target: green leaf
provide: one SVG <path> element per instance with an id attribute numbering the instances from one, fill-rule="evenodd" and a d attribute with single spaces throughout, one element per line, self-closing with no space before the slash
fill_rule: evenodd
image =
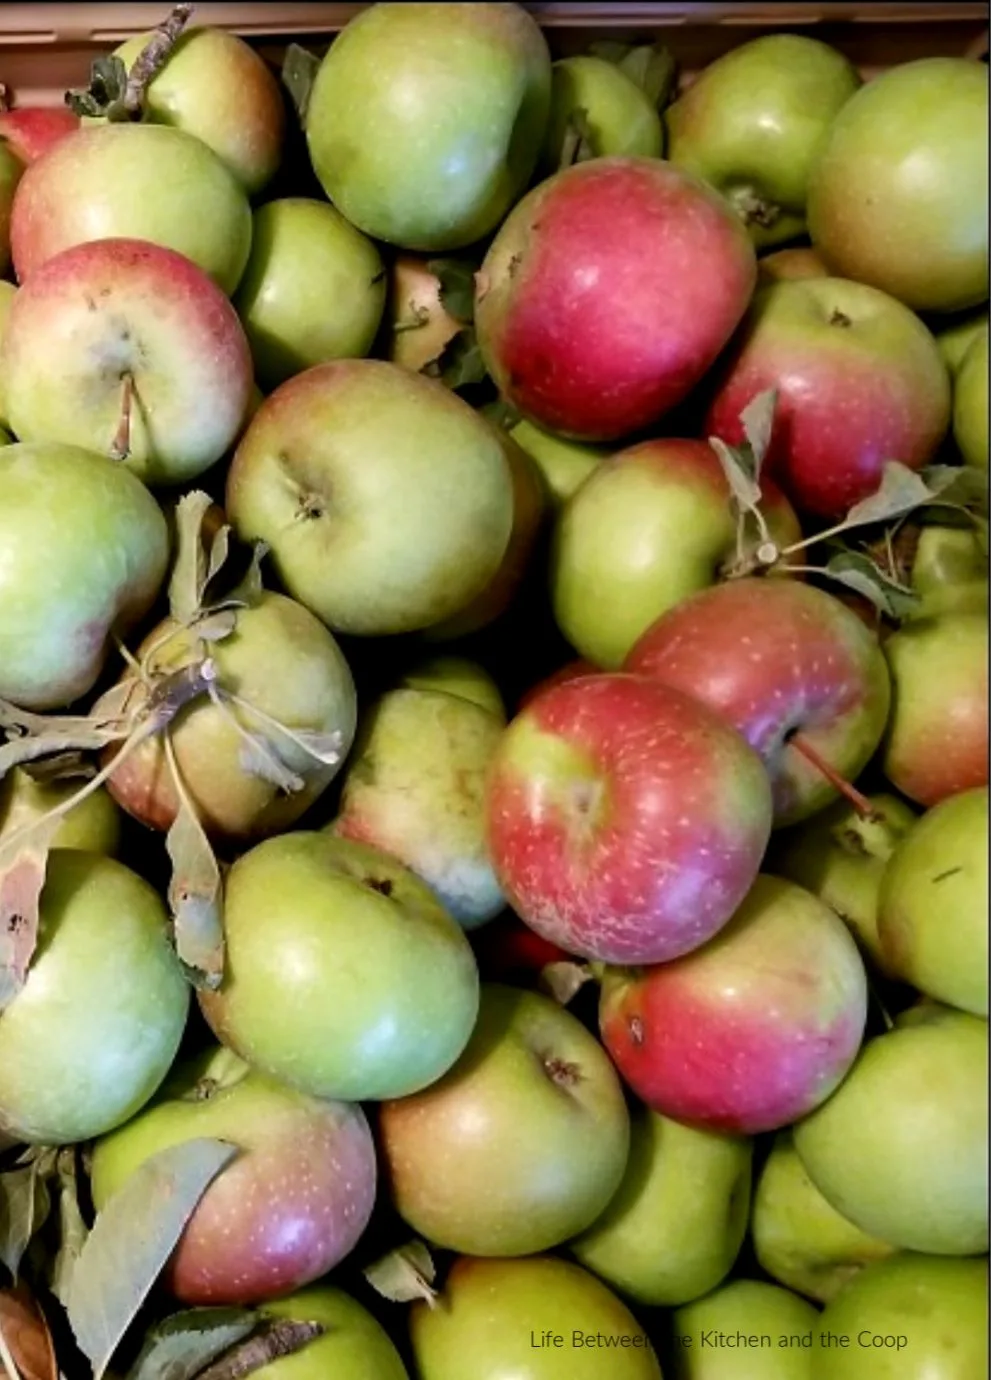
<path id="1" fill-rule="evenodd" d="M 865 597 L 886 616 L 899 620 L 913 611 L 918 604 L 918 596 L 913 590 L 893 579 L 887 574 L 869 557 L 862 553 L 846 551 L 832 557 L 822 571 L 827 577 Z"/>
<path id="2" fill-rule="evenodd" d="M 195 1380 L 202 1370 L 223 1353 L 250 1335 L 260 1323 L 259 1315 L 247 1309 L 201 1307 L 169 1316 L 150 1330 L 138 1357 L 128 1374 L 127 1380 Z"/>
<path id="3" fill-rule="evenodd" d="M 558 164 L 558 170 L 563 170 L 578 163 L 595 159 L 594 136 L 587 109 L 583 107 L 576 107 L 569 112 L 565 129 L 561 153 Z"/>
<path id="4" fill-rule="evenodd" d="M 15 999 L 25 985 L 37 943 L 41 894 L 44 886 L 49 854 L 55 836 L 62 824 L 62 815 L 53 812 L 17 830 L 0 842 L 0 1014 Z"/>
<path id="5" fill-rule="evenodd" d="M 422 372 L 438 379 L 453 391 L 480 382 L 488 375 L 473 327 L 466 326 L 448 342 L 438 359 L 427 365 Z"/>
<path id="6" fill-rule="evenodd" d="M 171 617 L 184 626 L 188 626 L 200 611 L 207 580 L 208 564 L 203 542 L 202 530 L 205 516 L 214 501 L 203 491 L 195 491 L 183 496 L 176 507 L 177 553 L 168 589 L 169 604 Z"/>
<path id="7" fill-rule="evenodd" d="M 502 398 L 494 402 L 485 405 L 481 410 L 484 416 L 496 426 L 505 431 L 510 432 L 522 420 L 520 412 Z"/>
<path id="8" fill-rule="evenodd" d="M 128 76 L 126 66 L 117 55 L 100 56 L 92 63 L 89 87 L 67 91 L 65 98 L 66 103 L 77 115 L 102 118 L 112 120 L 129 118 L 126 107 L 126 98 Z"/>
<path id="9" fill-rule="evenodd" d="M 755 396 L 739 416 L 750 453 L 749 458 L 752 468 L 753 479 L 759 485 L 762 470 L 770 445 L 778 399 L 777 389 L 771 389 Z"/>
<path id="10" fill-rule="evenodd" d="M 933 494 L 922 476 L 899 462 L 887 461 L 884 465 L 880 484 L 875 493 L 857 503 L 848 511 L 842 525 L 844 529 L 884 522 L 904 515 L 931 500 Z"/>
<path id="11" fill-rule="evenodd" d="M 364 1270 L 364 1278 L 381 1297 L 394 1302 L 405 1302 L 423 1300 L 432 1305 L 437 1297 L 432 1285 L 436 1277 L 436 1268 L 427 1246 L 422 1241 L 414 1240 L 382 1257 Z"/>
<path id="12" fill-rule="evenodd" d="M 171 1256 L 188 1221 L 210 1183 L 237 1153 L 236 1147 L 216 1140 L 195 1139 L 172 1146 L 146 1160 L 111 1198 L 97 1217 L 70 1280 L 65 1309 L 78 1345 L 92 1365 L 95 1380 L 100 1380 L 119 1344 Z"/>
<path id="13" fill-rule="evenodd" d="M 165 749 L 179 804 L 177 814 L 166 836 L 166 849 L 173 867 L 167 894 L 174 930 L 176 952 L 194 986 L 216 991 L 223 979 L 225 950 L 222 916 L 222 878 L 215 855 L 182 780 L 171 742 L 166 736 Z"/>
<path id="14" fill-rule="evenodd" d="M 921 470 L 920 475 L 933 495 L 935 503 L 962 507 L 986 518 L 988 514 L 989 494 L 989 479 L 988 472 L 973 466 L 934 465 Z"/>
<path id="15" fill-rule="evenodd" d="M 51 1202 L 45 1179 L 43 1161 L 36 1157 L 27 1165 L 10 1170 L 0 1176 L 0 1260 L 16 1282 L 24 1254 L 36 1234 L 44 1225 L 50 1212 Z"/>
<path id="16" fill-rule="evenodd" d="M 427 268 L 439 281 L 441 303 L 446 311 L 458 321 L 467 324 L 473 322 L 475 291 L 475 268 L 472 264 L 456 259 L 438 259 L 428 261 Z"/>
<path id="17" fill-rule="evenodd" d="M 242 579 L 222 603 L 226 605 L 231 604 L 252 607 L 256 605 L 265 591 L 262 576 L 262 564 L 270 549 L 266 543 L 259 541 L 253 544 L 251 561 Z"/>
<path id="18" fill-rule="evenodd" d="M 742 511 L 746 512 L 758 509 L 762 494 L 757 478 L 755 458 L 749 446 L 731 447 L 719 438 L 711 437 L 709 443 L 718 458 L 731 493 Z"/>
<path id="19" fill-rule="evenodd" d="M 300 45 L 291 42 L 286 50 L 281 73 L 282 82 L 289 94 L 301 125 L 305 126 L 312 87 L 321 64 L 321 58 Z"/>
<path id="20" fill-rule="evenodd" d="M 665 44 L 636 46 L 619 60 L 618 66 L 644 93 L 659 112 L 665 109 L 674 93 L 677 69 L 673 55 Z"/>

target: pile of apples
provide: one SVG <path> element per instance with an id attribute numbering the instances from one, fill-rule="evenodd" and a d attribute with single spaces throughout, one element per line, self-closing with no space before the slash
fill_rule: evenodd
<path id="1" fill-rule="evenodd" d="M 974 1380 L 985 1373 L 988 1228 L 988 65 L 964 57 L 911 60 L 866 81 L 835 48 L 785 31 L 740 44 L 688 80 L 664 48 L 606 43 L 558 61 L 520 5 L 372 4 L 319 56 L 291 45 L 281 77 L 232 32 L 193 25 L 188 4 L 104 59 L 62 110 L 12 106 L 0 119 L 0 866 L 0 1373 L 14 1379 L 237 1380 L 732 1380 Z"/>

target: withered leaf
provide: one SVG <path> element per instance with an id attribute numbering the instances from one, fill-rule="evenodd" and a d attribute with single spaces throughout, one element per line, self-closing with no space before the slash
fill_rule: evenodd
<path id="1" fill-rule="evenodd" d="M 269 551 L 268 544 L 259 541 L 253 544 L 250 564 L 242 579 L 222 603 L 221 608 L 229 605 L 250 607 L 256 604 L 264 592 L 262 576 L 262 564 Z"/>
<path id="2" fill-rule="evenodd" d="M 456 259 L 435 259 L 428 261 L 427 268 L 438 279 L 442 304 L 448 313 L 458 321 L 467 324 L 473 320 L 474 310 L 474 292 L 475 266 L 465 261 Z"/>
<path id="3" fill-rule="evenodd" d="M 405 1302 L 423 1300 L 433 1307 L 438 1294 L 432 1286 L 436 1277 L 436 1268 L 427 1246 L 421 1240 L 414 1240 L 390 1252 L 364 1270 L 364 1278 L 379 1295 L 393 1302 Z"/>
<path id="4" fill-rule="evenodd" d="M 538 987 L 561 1005 L 566 1006 L 571 1002 L 579 990 L 593 978 L 591 970 L 584 965 L 566 960 L 547 964 L 541 969 Z"/>
<path id="5" fill-rule="evenodd" d="M 207 557 L 204 549 L 202 528 L 205 516 L 213 501 L 205 492 L 197 490 L 183 496 L 178 502 L 175 513 L 177 536 L 177 551 L 168 591 L 170 615 L 182 625 L 188 626 L 200 611 L 207 578 Z"/>
<path id="6" fill-rule="evenodd" d="M 49 1287 L 64 1306 L 68 1297 L 72 1277 L 84 1248 L 89 1232 L 79 1204 L 79 1187 L 77 1167 L 77 1154 L 74 1148 L 68 1147 L 58 1153 L 57 1163 L 59 1234 L 59 1248 L 49 1264 L 48 1277 Z"/>
<path id="7" fill-rule="evenodd" d="M 0 1290 L 0 1332 L 3 1344 L 21 1380 L 58 1380 L 58 1369 L 53 1341 L 44 1315 L 37 1302 L 25 1286 L 21 1285 L 14 1288 Z M 0 1361 L 0 1375 L 5 1374 L 8 1367 Z"/>
<path id="8" fill-rule="evenodd" d="M 729 488 L 733 497 L 742 511 L 751 512 L 758 509 L 761 498 L 761 491 L 757 478 L 755 460 L 749 446 L 731 447 L 719 438 L 709 437 L 709 443 L 718 458 Z"/>
<path id="9" fill-rule="evenodd" d="M 884 464 L 880 485 L 874 493 L 851 507 L 842 524 L 843 530 L 887 521 L 904 515 L 931 500 L 933 493 L 921 475 L 897 461 L 888 461 Z"/>
<path id="10" fill-rule="evenodd" d="M 219 574 L 228 559 L 231 527 L 225 523 L 218 528 L 211 542 L 204 584 L 204 589 L 208 588 L 213 579 Z"/>
<path id="11" fill-rule="evenodd" d="M 44 1225 L 50 1210 L 50 1197 L 46 1182 L 44 1161 L 36 1156 L 27 1164 L 0 1174 L 0 1259 L 14 1280 L 18 1279 L 21 1262 L 28 1247 L 36 1234 Z"/>
<path id="12" fill-rule="evenodd" d="M 823 574 L 866 598 L 886 616 L 898 620 L 910 614 L 918 603 L 918 596 L 913 590 L 894 580 L 866 554 L 850 551 L 834 555 L 823 569 Z"/>
<path id="13" fill-rule="evenodd" d="M 582 162 L 595 158 L 594 137 L 587 110 L 583 107 L 576 107 L 570 111 L 565 129 L 558 166 L 560 171 Z"/>
<path id="14" fill-rule="evenodd" d="M 289 94 L 301 125 L 305 125 L 312 86 L 320 66 L 320 58 L 300 45 L 291 42 L 287 47 L 281 72 L 281 79 Z"/>
<path id="15" fill-rule="evenodd" d="M 176 952 L 194 986 L 215 990 L 222 982 L 224 967 L 224 939 L 222 917 L 222 879 L 216 857 L 184 784 L 171 741 L 167 733 L 164 742 L 166 756 L 179 804 L 176 817 L 167 834 L 165 847 L 173 867 L 167 895 L 173 922 Z"/>
<path id="16" fill-rule="evenodd" d="M 128 1374 L 127 1380 L 195 1380 L 206 1366 L 252 1333 L 260 1322 L 259 1315 L 247 1309 L 202 1307 L 188 1310 L 166 1318 L 149 1331 L 137 1359 Z"/>
<path id="17" fill-rule="evenodd" d="M 770 445 L 778 399 L 777 389 L 769 389 L 755 396 L 740 414 L 740 420 L 750 453 L 749 459 L 752 466 L 752 476 L 755 483 L 759 484 L 761 473 Z"/>
<path id="18" fill-rule="evenodd" d="M 45 881 L 49 854 L 53 840 L 62 822 L 62 815 L 52 813 L 0 840 L 0 1013 L 4 1010 L 24 987 L 37 944 L 40 900 Z"/>

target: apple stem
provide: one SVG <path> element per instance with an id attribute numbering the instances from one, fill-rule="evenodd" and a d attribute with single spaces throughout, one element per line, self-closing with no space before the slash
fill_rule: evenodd
<path id="1" fill-rule="evenodd" d="M 136 59 L 128 76 L 124 96 L 124 105 L 131 118 L 139 119 L 143 112 L 145 95 L 148 87 L 164 66 L 172 52 L 195 7 L 192 3 L 180 3 L 175 6 L 170 14 L 155 30 L 144 48 Z"/>
<path id="2" fill-rule="evenodd" d="M 5 113 L 10 109 L 9 90 L 5 83 L 0 82 L 0 113 Z"/>
<path id="3" fill-rule="evenodd" d="M 129 458 L 131 449 L 131 425 L 134 388 L 133 377 L 128 373 L 123 376 L 123 381 L 120 419 L 110 449 L 110 458 L 121 463 Z"/>
<path id="4" fill-rule="evenodd" d="M 854 786 L 843 778 L 801 734 L 796 732 L 791 735 L 787 741 L 793 747 L 825 777 L 830 783 L 853 807 L 860 818 L 867 822 L 879 822 L 882 818 L 868 799 Z"/>

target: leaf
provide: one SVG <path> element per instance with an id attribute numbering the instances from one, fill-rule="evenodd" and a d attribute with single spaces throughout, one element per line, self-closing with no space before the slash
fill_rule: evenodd
<path id="1" fill-rule="evenodd" d="M 168 1317 L 151 1329 L 135 1362 L 128 1374 L 127 1380 L 195 1380 L 202 1370 L 223 1353 L 250 1335 L 260 1323 L 259 1315 L 247 1309 L 202 1307 L 188 1310 Z"/>
<path id="2" fill-rule="evenodd" d="M 880 484 L 875 493 L 855 504 L 848 512 L 842 524 L 843 529 L 885 522 L 904 515 L 921 505 L 929 502 L 933 495 L 922 476 L 899 462 L 887 461 L 884 465 Z"/>
<path id="3" fill-rule="evenodd" d="M 24 987 L 37 942 L 40 900 L 45 881 L 49 853 L 55 836 L 62 824 L 62 815 L 52 813 L 27 826 L 22 827 L 0 842 L 0 1014 L 9 1005 Z"/>
<path id="4" fill-rule="evenodd" d="M 428 260 L 427 269 L 438 278 L 441 302 L 447 312 L 458 321 L 468 325 L 473 321 L 475 290 L 475 267 L 463 260 L 451 259 Z"/>
<path id="5" fill-rule="evenodd" d="M 502 398 L 492 403 L 487 404 L 482 409 L 483 414 L 495 425 L 506 432 L 510 431 L 522 420 L 521 415 L 514 407 Z"/>
<path id="6" fill-rule="evenodd" d="M 0 1174 L 0 1260 L 16 1282 L 24 1254 L 36 1234 L 44 1225 L 50 1210 L 51 1203 L 44 1175 L 44 1162 L 35 1157 L 29 1164 Z"/>
<path id="7" fill-rule="evenodd" d="M 562 143 L 562 149 L 557 170 L 563 170 L 578 163 L 591 160 L 595 157 L 594 138 L 587 111 L 585 107 L 574 107 L 569 114 Z"/>
<path id="8" fill-rule="evenodd" d="M 268 782 L 287 794 L 295 794 L 304 789 L 306 784 L 304 778 L 285 765 L 273 744 L 251 731 L 239 726 L 244 739 L 239 756 L 239 763 L 245 772 Z"/>
<path id="9" fill-rule="evenodd" d="M 197 639 L 211 644 L 225 639 L 236 630 L 238 613 L 237 609 L 225 607 L 206 612 L 193 623 L 193 630 Z"/>
<path id="10" fill-rule="evenodd" d="M 422 1299 L 432 1306 L 438 1294 L 432 1286 L 436 1277 L 436 1268 L 427 1246 L 422 1241 L 414 1240 L 382 1257 L 364 1270 L 364 1278 L 381 1297 L 393 1302 L 408 1302 Z"/>
<path id="11" fill-rule="evenodd" d="M 215 855 L 181 778 L 171 743 L 166 736 L 166 751 L 179 802 L 177 814 L 166 836 L 166 849 L 173 867 L 167 894 L 174 930 L 176 952 L 194 986 L 215 991 L 222 983 L 224 968 L 224 936 L 222 918 L 222 878 Z"/>
<path id="12" fill-rule="evenodd" d="M 57 1161 L 59 1232 L 59 1247 L 49 1266 L 49 1284 L 55 1297 L 64 1305 L 68 1298 L 71 1281 L 89 1234 L 89 1230 L 80 1208 L 76 1153 L 71 1147 L 60 1152 Z"/>
<path id="13" fill-rule="evenodd" d="M 261 566 L 270 549 L 265 542 L 254 542 L 250 564 L 242 579 L 223 602 L 227 604 L 238 604 L 250 607 L 256 604 L 264 592 Z"/>
<path id="14" fill-rule="evenodd" d="M 602 40 L 591 43 L 588 50 L 589 55 L 618 66 L 626 56 L 633 51 L 632 45 L 610 40 Z"/>
<path id="15" fill-rule="evenodd" d="M 849 551 L 840 553 L 831 558 L 823 570 L 823 574 L 866 598 L 885 615 L 894 619 L 901 619 L 914 610 L 918 603 L 918 596 L 913 590 L 888 576 L 871 558 L 862 553 Z"/>
<path id="16" fill-rule="evenodd" d="M 89 87 L 71 90 L 65 96 L 66 103 L 78 116 L 100 117 L 112 120 L 126 116 L 125 96 L 127 91 L 128 75 L 124 62 L 116 54 L 96 58 L 91 67 Z"/>
<path id="17" fill-rule="evenodd" d="M 757 481 L 755 459 L 749 447 L 731 447 L 717 437 L 709 437 L 709 443 L 716 454 L 733 497 L 743 512 L 756 510 L 761 500 L 761 490 Z"/>
<path id="18" fill-rule="evenodd" d="M 5 1348 L 21 1380 L 57 1380 L 58 1370 L 53 1341 L 43 1312 L 26 1287 L 20 1286 L 12 1289 L 0 1290 L 0 1330 Z M 7 1367 L 0 1362 L 0 1375 L 6 1374 Z"/>
<path id="19" fill-rule="evenodd" d="M 37 784 L 51 784 L 73 780 L 89 780 L 96 774 L 96 768 L 92 761 L 77 751 L 65 751 L 46 759 L 41 759 L 25 764 L 23 771 Z"/>
<path id="20" fill-rule="evenodd" d="M 177 552 L 168 590 L 169 605 L 171 617 L 184 626 L 188 626 L 200 611 L 207 580 L 207 558 L 204 549 L 202 531 L 204 519 L 213 502 L 210 495 L 198 490 L 185 495 L 180 499 L 175 511 L 177 534 Z"/>
<path id="21" fill-rule="evenodd" d="M 325 1326 L 318 1322 L 295 1319 L 276 1319 L 265 1323 L 262 1331 L 237 1346 L 202 1372 L 197 1380 L 240 1380 L 256 1371 L 267 1367 L 279 1359 L 293 1355 L 324 1334 Z"/>
<path id="22" fill-rule="evenodd" d="M 753 468 L 753 479 L 759 485 L 763 465 L 770 447 L 778 398 L 777 389 L 771 389 L 754 396 L 739 416 L 750 453 L 750 458 Z"/>
<path id="23" fill-rule="evenodd" d="M 539 988 L 563 1006 L 567 1006 L 581 988 L 592 979 L 592 972 L 584 965 L 566 960 L 549 963 L 542 968 L 539 979 Z"/>
<path id="24" fill-rule="evenodd" d="M 488 375 L 473 328 L 466 325 L 446 345 L 438 358 L 425 366 L 422 372 L 428 376 L 437 378 L 453 391 L 465 386 L 481 382 Z"/>
<path id="25" fill-rule="evenodd" d="M 125 734 L 120 726 L 107 724 L 97 719 L 68 718 L 62 723 L 53 715 L 49 727 L 39 732 L 17 733 L 0 747 L 0 778 L 4 777 L 12 768 L 26 765 L 37 760 L 76 751 L 97 752 L 123 738 Z M 4 726 L 2 713 L 0 713 L 0 727 Z"/>
<path id="26" fill-rule="evenodd" d="M 321 64 L 321 59 L 302 46 L 291 42 L 287 47 L 281 72 L 281 79 L 289 94 L 301 125 L 305 127 L 306 120 L 313 83 Z"/>
<path id="27" fill-rule="evenodd" d="M 170 1258 L 189 1219 L 210 1183 L 237 1153 L 236 1147 L 216 1140 L 196 1139 L 177 1144 L 150 1157 L 135 1171 L 98 1214 L 70 1281 L 65 1309 L 78 1345 L 93 1367 L 94 1380 L 100 1380 L 120 1342 Z"/>
<path id="28" fill-rule="evenodd" d="M 621 58 L 617 65 L 644 93 L 659 112 L 665 109 L 675 89 L 676 63 L 670 50 L 662 44 L 636 46 Z"/>
<path id="29" fill-rule="evenodd" d="M 209 586 L 212 581 L 219 573 L 225 564 L 229 554 L 231 527 L 225 523 L 218 528 L 211 542 L 205 580 L 205 588 Z"/>
<path id="30" fill-rule="evenodd" d="M 989 480 L 988 472 L 973 466 L 934 465 L 924 469 L 919 473 L 934 497 L 934 502 L 970 509 L 984 517 L 988 516 Z"/>

